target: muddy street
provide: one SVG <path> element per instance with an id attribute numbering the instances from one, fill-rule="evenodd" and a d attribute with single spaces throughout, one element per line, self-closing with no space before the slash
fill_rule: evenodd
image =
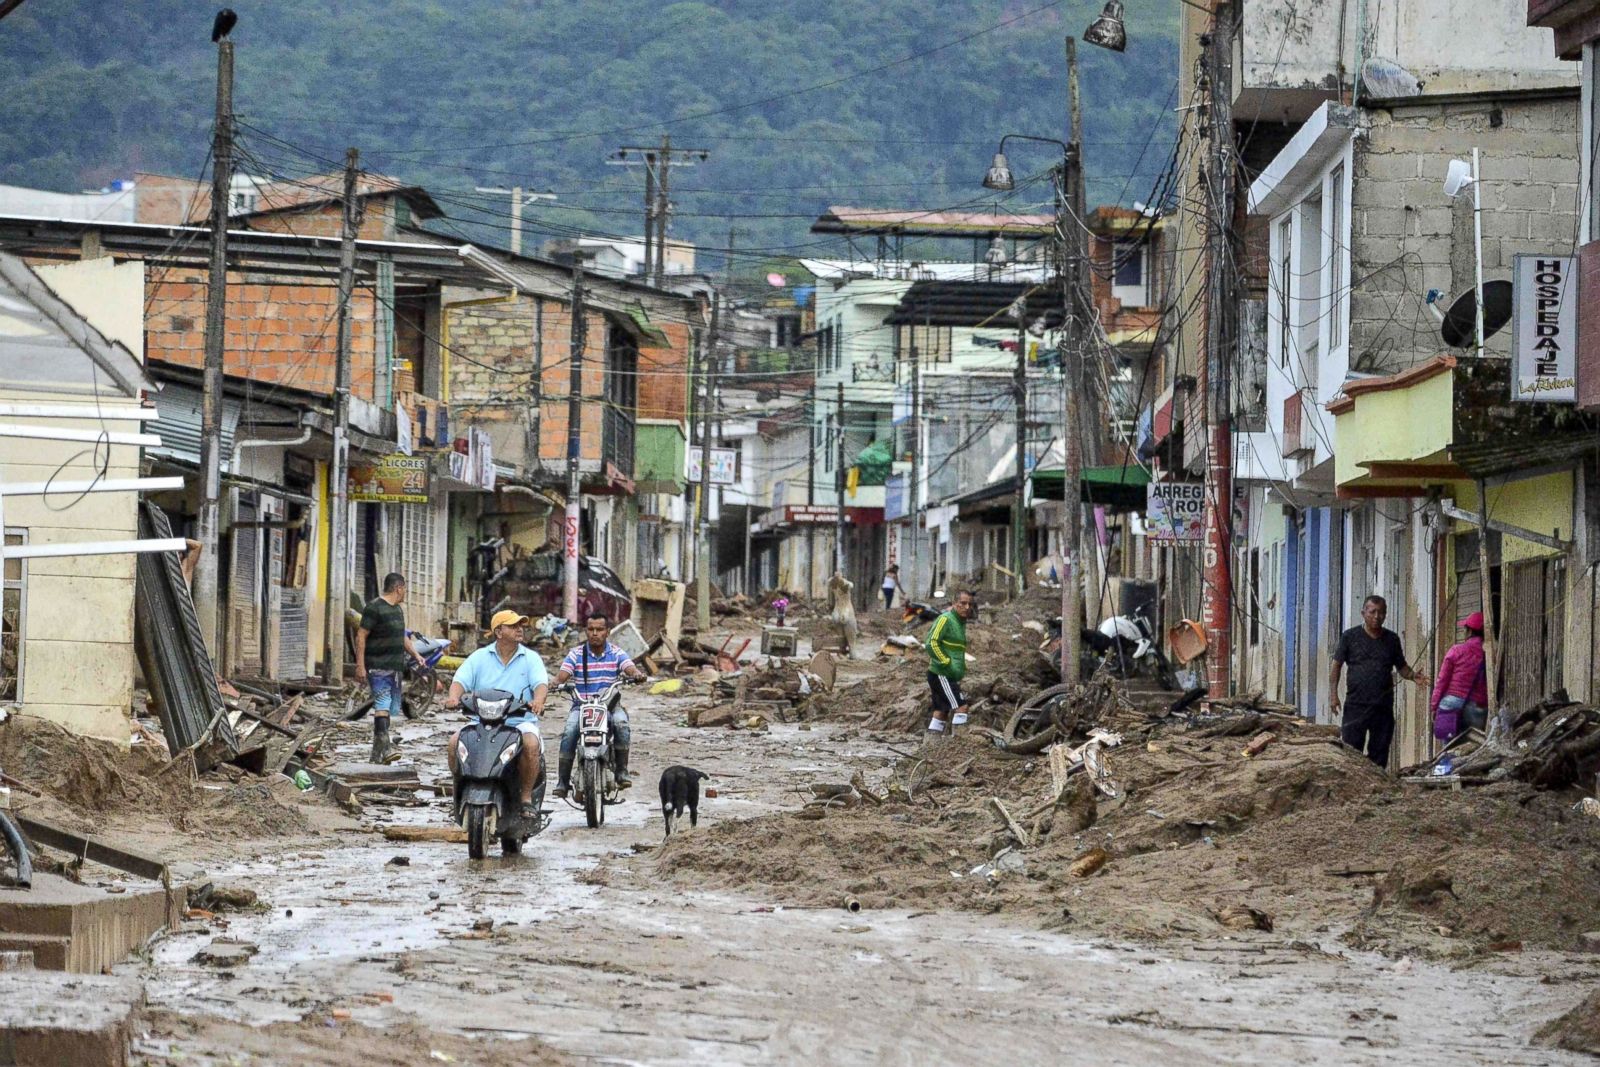
<path id="1" fill-rule="evenodd" d="M 971 910 L 889 907 L 850 913 L 838 905 L 787 906 L 767 889 L 707 888 L 657 871 L 663 821 L 654 806 L 655 778 L 670 763 L 706 769 L 719 796 L 702 801 L 699 834 L 800 806 L 808 782 L 880 777 L 914 742 L 831 723 L 772 723 L 767 730 L 688 729 L 682 699 L 632 697 L 637 785 L 599 831 L 584 828 L 581 812 L 560 805 L 554 824 L 518 857 L 468 861 L 465 844 L 389 842 L 373 831 L 380 825 L 446 825 L 449 802 L 425 789 L 420 807 L 368 806 L 359 818 L 331 820 L 297 836 L 217 850 L 205 864 L 178 873 L 254 888 L 262 905 L 178 930 L 156 943 L 147 960 L 118 968 L 143 980 L 153 1021 L 134 1045 L 137 1064 L 399 1062 L 400 1035 L 435 1062 L 582 1062 L 615 1064 L 938 1063 L 1151 1062 L 1166 1055 L 1202 1063 L 1578 1063 L 1581 1056 L 1528 1046 L 1534 1029 L 1573 1005 L 1596 970 L 1532 952 L 1460 968 L 1257 931 L 1129 944 Z M 444 776 L 442 746 L 454 717 L 438 710 L 398 732 L 425 785 Z M 218 936 L 258 947 L 253 957 L 220 965 L 195 959 Z M 950 879 L 976 878 L 962 858 L 950 856 Z M 558 721 L 545 721 L 546 749 L 553 761 Z M 848 672 L 876 677 L 876 665 L 847 664 Z M 339 751 L 363 741 L 353 729 Z"/>

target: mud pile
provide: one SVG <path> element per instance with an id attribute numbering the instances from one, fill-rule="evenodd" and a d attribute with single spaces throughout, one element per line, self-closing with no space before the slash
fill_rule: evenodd
<path id="1" fill-rule="evenodd" d="M 1027 915 L 1045 924 L 1121 937 L 1209 936 L 1250 926 L 1308 940 L 1338 935 L 1355 945 L 1400 954 L 1461 957 L 1522 946 L 1575 947 L 1600 924 L 1600 820 L 1571 811 L 1572 798 L 1512 783 L 1456 792 L 1401 785 L 1317 727 L 1285 721 L 1274 726 L 1274 740 L 1254 756 L 1244 755 L 1250 736 L 1202 737 L 1197 730 L 1163 724 L 1104 752 L 1118 797 L 1108 797 L 1079 772 L 1057 800 L 1047 757 L 1011 758 L 973 733 L 939 744 L 857 783 L 865 789 L 824 807 L 723 825 L 673 839 L 656 860 L 659 871 L 675 878 L 728 887 L 757 883 L 793 903 L 831 907 L 852 896 L 866 907 L 956 907 Z M 1020 849 L 989 798 L 998 798 L 1030 840 Z"/>
<path id="2" fill-rule="evenodd" d="M 12 800 L 19 811 L 37 808 L 39 816 L 60 820 L 82 831 L 157 821 L 182 831 L 203 831 L 212 836 L 256 837 L 303 829 L 307 823 L 301 813 L 281 798 L 293 793 L 293 785 L 256 779 L 234 780 L 222 769 L 196 780 L 189 763 L 167 761 L 165 750 L 151 745 L 118 746 L 112 742 L 75 735 L 52 722 L 28 715 L 13 715 L 0 725 L 0 769 L 45 796 L 37 799 L 15 790 Z"/>

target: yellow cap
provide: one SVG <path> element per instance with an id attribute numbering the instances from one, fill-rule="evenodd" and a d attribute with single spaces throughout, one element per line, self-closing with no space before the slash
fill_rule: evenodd
<path id="1" fill-rule="evenodd" d="M 502 610 L 493 616 L 486 636 L 493 637 L 499 627 L 507 625 L 527 625 L 530 621 L 528 617 L 511 610 Z"/>

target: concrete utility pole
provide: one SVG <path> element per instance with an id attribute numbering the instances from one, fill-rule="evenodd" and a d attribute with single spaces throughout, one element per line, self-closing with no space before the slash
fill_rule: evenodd
<path id="1" fill-rule="evenodd" d="M 578 618 L 578 579 L 579 575 L 581 486 L 580 482 L 582 373 L 586 343 L 586 330 L 582 257 L 575 254 L 573 266 L 573 290 L 571 308 L 566 507 L 563 530 L 564 572 L 564 614 L 573 625 L 582 625 L 583 620 Z"/>
<path id="2" fill-rule="evenodd" d="M 711 561 L 708 513 L 711 461 L 711 442 L 712 426 L 715 415 L 715 393 L 719 362 L 717 351 L 719 336 L 720 295 L 713 289 L 711 321 L 703 364 L 704 368 L 705 394 L 703 405 L 701 440 L 701 466 L 696 509 L 696 563 L 697 627 L 702 634 L 710 630 L 710 571 Z"/>
<path id="3" fill-rule="evenodd" d="M 1232 582 L 1231 565 L 1232 444 L 1231 429 L 1231 352 L 1236 336 L 1236 279 L 1231 244 L 1234 197 L 1234 142 L 1231 112 L 1231 54 L 1234 5 L 1218 5 L 1205 51 L 1209 85 L 1210 159 L 1206 167 L 1208 232 L 1207 247 L 1209 286 L 1206 325 L 1205 393 L 1209 426 L 1203 520 L 1203 559 L 1202 622 L 1207 641 L 1207 688 L 1212 697 L 1227 695 L 1230 690 Z"/>
<path id="4" fill-rule="evenodd" d="M 227 237 L 233 166 L 233 42 L 225 40 L 219 42 L 213 146 L 213 175 L 211 199 L 211 242 L 204 347 L 200 456 L 202 491 L 197 530 L 201 549 L 194 576 L 193 597 L 201 631 L 213 663 L 222 664 L 219 598 L 219 561 L 221 466 L 221 436 L 226 333 Z"/>
<path id="5" fill-rule="evenodd" d="M 837 383 L 836 414 L 838 433 L 836 443 L 836 468 L 835 487 L 837 503 L 835 530 L 835 571 L 842 576 L 845 572 L 846 557 L 844 544 L 845 522 L 845 491 L 846 483 L 845 460 L 845 410 L 844 387 L 842 379 Z"/>
<path id="6" fill-rule="evenodd" d="M 1083 526 L 1081 495 L 1082 458 L 1081 454 L 1079 396 L 1082 383 L 1082 367 L 1084 235 L 1081 222 L 1085 212 L 1082 173 L 1081 115 L 1075 39 L 1069 36 L 1064 43 L 1068 73 L 1069 119 L 1068 147 L 1063 160 L 1061 187 L 1057 191 L 1058 223 L 1063 238 L 1063 306 L 1065 315 L 1062 344 L 1063 450 L 1063 516 L 1060 534 L 1062 560 L 1062 618 L 1061 675 L 1064 683 L 1078 682 L 1081 638 L 1084 619 L 1079 544 Z"/>
<path id="7" fill-rule="evenodd" d="M 918 578 L 922 527 L 921 504 L 921 490 L 923 459 L 921 424 L 920 368 L 921 358 L 919 350 L 914 344 L 911 348 L 911 407 L 909 418 L 911 428 L 912 454 L 911 484 L 909 490 L 910 538 L 910 564 L 908 575 L 914 595 L 920 596 L 927 595 L 919 589 Z"/>
<path id="8" fill-rule="evenodd" d="M 807 486 L 807 496 L 808 514 L 806 524 L 807 570 L 807 581 L 806 594 L 808 598 L 814 596 L 815 584 L 815 527 L 814 514 L 809 510 L 815 505 L 816 457 L 815 437 L 816 399 L 815 367 L 810 387 L 811 394 L 809 408 L 813 438 L 808 447 Z"/>
<path id="9" fill-rule="evenodd" d="M 665 274 L 667 221 L 670 213 L 669 191 L 670 185 L 669 173 L 672 166 L 694 166 L 709 160 L 709 150 L 673 148 L 669 135 L 664 135 L 659 146 L 624 145 L 619 147 L 606 162 L 610 166 L 644 166 L 646 180 L 644 202 L 644 228 L 645 260 L 643 270 L 643 281 L 660 286 Z"/>
<path id="10" fill-rule="evenodd" d="M 476 187 L 477 192 L 486 194 L 509 195 L 511 199 L 511 225 L 510 248 L 513 255 L 521 255 L 522 249 L 523 219 L 523 208 L 539 200 L 554 200 L 558 197 L 552 193 L 524 193 L 523 187 L 516 186 L 509 189 L 496 187 Z"/>
<path id="11" fill-rule="evenodd" d="M 1025 285 L 1017 307 L 1018 324 L 1017 335 L 1018 347 L 1013 386 L 1015 409 L 1015 467 L 1016 493 L 1013 511 L 1012 564 L 1015 573 L 1011 584 L 1013 592 L 1020 597 L 1025 590 L 1025 564 L 1027 523 L 1026 488 L 1027 483 L 1026 444 L 1027 409 L 1026 398 L 1027 372 L 1027 340 L 1026 303 L 1027 289 Z"/>
<path id="12" fill-rule="evenodd" d="M 348 475 L 352 342 L 351 309 L 356 267 L 356 238 L 360 220 L 357 186 L 359 153 L 354 147 L 347 150 L 344 179 L 336 341 L 335 416 L 332 457 L 329 469 L 330 537 L 326 574 L 324 682 L 331 685 L 342 685 L 344 672 L 345 614 L 349 580 L 347 570 L 349 524 Z"/>

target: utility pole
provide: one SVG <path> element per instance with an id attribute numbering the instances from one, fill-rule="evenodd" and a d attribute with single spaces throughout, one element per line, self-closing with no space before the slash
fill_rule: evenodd
<path id="1" fill-rule="evenodd" d="M 709 150 L 673 148 L 669 135 L 663 135 L 660 146 L 622 145 L 606 161 L 607 165 L 626 166 L 643 166 L 645 170 L 644 223 L 645 260 L 642 281 L 660 286 L 665 273 L 667 220 L 670 213 L 669 194 L 669 172 L 672 166 L 694 166 L 709 160 Z"/>
<path id="2" fill-rule="evenodd" d="M 663 133 L 660 157 L 660 169 L 657 192 L 658 200 L 655 222 L 657 229 L 655 244 L 655 265 L 652 277 L 653 283 L 658 287 L 662 284 L 665 267 L 668 217 L 670 213 L 669 180 L 672 159 L 670 135 Z"/>
<path id="3" fill-rule="evenodd" d="M 325 634 L 324 683 L 331 685 L 343 684 L 345 641 L 345 606 L 348 596 L 346 563 L 349 552 L 348 460 L 351 388 L 351 304 L 355 281 L 356 257 L 356 236 L 360 221 L 357 187 L 359 153 L 354 147 L 347 150 L 344 179 L 336 341 L 335 420 L 329 477 L 330 519 L 330 546 L 326 569 Z"/>
<path id="4" fill-rule="evenodd" d="M 212 661 L 220 664 L 219 554 L 221 473 L 221 434 L 226 331 L 227 237 L 232 177 L 233 115 L 233 43 L 225 39 L 219 42 L 213 146 L 213 177 L 211 199 L 211 243 L 205 331 L 201 426 L 202 497 L 198 519 L 198 539 L 202 546 L 194 577 L 194 601 L 201 632 Z"/>
<path id="5" fill-rule="evenodd" d="M 1081 497 L 1081 455 L 1079 401 L 1082 378 L 1083 295 L 1082 290 L 1084 193 L 1082 179 L 1081 113 L 1075 39 L 1069 36 L 1064 43 L 1068 70 L 1069 126 L 1068 148 L 1064 156 L 1061 185 L 1057 192 L 1058 225 L 1063 243 L 1063 302 L 1065 315 L 1062 344 L 1063 454 L 1063 516 L 1060 534 L 1062 560 L 1062 616 L 1061 675 L 1064 683 L 1078 682 L 1081 638 L 1084 623 L 1079 544 L 1083 525 Z"/>
<path id="6" fill-rule="evenodd" d="M 807 581 L 806 594 L 808 598 L 814 596 L 815 582 L 815 529 L 814 512 L 810 510 L 815 504 L 816 461 L 815 430 L 817 410 L 815 363 L 810 388 L 811 392 L 809 410 L 813 435 L 813 440 L 808 448 L 807 485 L 807 496 L 808 514 L 806 524 L 807 566 Z"/>
<path id="7" fill-rule="evenodd" d="M 573 625 L 583 625 L 578 616 L 578 585 L 580 542 L 580 516 L 581 494 L 579 463 L 581 453 L 582 379 L 586 333 L 582 255 L 575 255 L 573 263 L 573 290 L 571 308 L 570 345 L 570 368 L 568 410 L 567 485 L 563 534 L 564 556 L 564 614 Z"/>
<path id="8" fill-rule="evenodd" d="M 697 628 L 703 635 L 710 630 L 710 558 L 708 510 L 711 462 L 711 436 L 715 405 L 715 393 L 719 362 L 717 352 L 719 328 L 720 294 L 713 290 L 711 319 L 704 361 L 705 398 L 703 404 L 701 443 L 701 466 L 696 509 L 696 562 Z"/>
<path id="9" fill-rule="evenodd" d="M 1205 42 L 1209 86 L 1208 104 L 1210 159 L 1206 168 L 1208 230 L 1207 249 L 1209 284 L 1204 370 L 1208 436 L 1203 522 L 1203 558 L 1202 623 L 1207 641 L 1207 687 L 1212 697 L 1226 696 L 1230 690 L 1232 621 L 1231 524 L 1232 480 L 1231 393 L 1231 350 L 1235 336 L 1235 281 L 1230 243 L 1234 200 L 1234 142 L 1231 109 L 1231 54 L 1234 5 L 1217 5 L 1210 36 Z"/>
<path id="10" fill-rule="evenodd" d="M 558 197 L 553 193 L 524 193 L 523 187 L 516 186 L 509 189 L 496 187 L 476 187 L 477 192 L 486 194 L 509 195 L 511 199 L 511 226 L 510 249 L 513 255 L 522 255 L 523 211 L 524 207 L 540 200 L 554 200 Z"/>
<path id="11" fill-rule="evenodd" d="M 909 420 L 911 426 L 912 454 L 911 484 L 909 493 L 910 527 L 910 568 L 908 572 L 914 592 L 919 588 L 917 582 L 922 530 L 921 501 L 921 487 L 923 472 L 923 459 L 921 411 L 920 374 L 921 354 L 914 344 L 911 348 L 911 408 Z"/>
<path id="12" fill-rule="evenodd" d="M 845 412 L 844 385 L 842 379 L 837 384 L 836 415 L 838 430 L 836 445 L 835 484 L 837 502 L 835 540 L 835 572 L 844 576 L 846 562 L 844 542 L 845 524 L 845 486 L 846 482 L 845 467 Z"/>
<path id="13" fill-rule="evenodd" d="M 1016 443 L 1015 466 L 1016 493 L 1013 511 L 1012 562 L 1014 573 L 1012 588 L 1015 595 L 1020 596 L 1025 592 L 1025 563 L 1027 519 L 1026 490 L 1027 481 L 1026 446 L 1027 406 L 1026 402 L 1027 358 L 1026 285 L 1016 308 L 1018 321 L 1017 338 L 1018 346 L 1013 386 L 1015 410 L 1015 439 Z"/>

